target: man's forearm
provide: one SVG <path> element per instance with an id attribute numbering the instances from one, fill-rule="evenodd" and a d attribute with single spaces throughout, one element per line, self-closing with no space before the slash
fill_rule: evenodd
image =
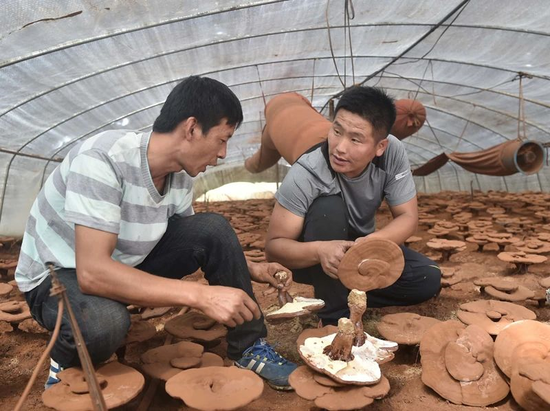
<path id="1" fill-rule="evenodd" d="M 84 269 L 77 270 L 80 287 L 84 293 L 104 297 L 125 303 L 148 307 L 167 306 L 187 306 L 198 308 L 198 297 L 206 286 L 195 282 L 190 282 L 156 276 L 118 262 L 111 260 L 102 263 L 98 263 L 94 268 L 88 271 Z"/>
<path id="2" fill-rule="evenodd" d="M 318 252 L 318 247 L 320 242 L 316 241 L 312 242 L 300 242 L 295 240 L 284 238 L 278 238 L 267 241 L 265 251 L 267 260 L 277 262 L 291 269 L 309 267 L 320 263 Z"/>

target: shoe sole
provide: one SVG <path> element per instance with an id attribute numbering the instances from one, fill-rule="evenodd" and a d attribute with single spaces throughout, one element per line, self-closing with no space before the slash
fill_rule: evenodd
<path id="1" fill-rule="evenodd" d="M 265 381 L 272 389 L 280 391 L 292 391 L 295 389 L 290 386 L 291 385 L 286 386 L 282 386 L 272 383 L 260 375 L 253 371 L 253 372 Z M 235 361 L 234 362 L 234 366 L 238 367 L 240 369 L 246 369 L 248 368 L 242 366 Z"/>

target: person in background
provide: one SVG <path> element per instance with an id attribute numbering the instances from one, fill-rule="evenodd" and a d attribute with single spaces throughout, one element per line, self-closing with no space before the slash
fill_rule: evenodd
<path id="1" fill-rule="evenodd" d="M 349 291 L 338 279 L 338 266 L 345 253 L 354 243 L 374 239 L 388 239 L 400 245 L 416 231 L 418 218 L 416 190 L 405 150 L 401 142 L 389 133 L 396 116 L 394 101 L 381 90 L 370 87 L 354 86 L 344 92 L 335 109 L 335 116 L 326 141 L 311 148 L 294 163 L 276 194 L 276 200 L 266 239 L 266 255 L 269 261 L 276 261 L 292 269 L 296 282 L 314 285 L 315 297 L 325 301 L 325 306 L 318 314 L 323 325 L 336 325 L 340 317 L 349 317 L 347 298 Z M 392 286 L 367 292 L 368 308 L 417 304 L 439 294 L 441 274 L 437 264 L 421 254 L 401 245 L 405 260 L 405 267 L 401 276 Z M 375 231 L 375 215 L 384 200 L 388 203 L 393 220 L 380 230 Z"/>

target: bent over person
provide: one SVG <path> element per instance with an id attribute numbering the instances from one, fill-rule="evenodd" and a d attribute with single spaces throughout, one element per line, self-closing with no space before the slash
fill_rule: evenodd
<path id="1" fill-rule="evenodd" d="M 339 264 L 345 252 L 356 242 L 377 238 L 391 240 L 400 245 L 416 231 L 418 217 L 416 191 L 408 160 L 402 143 L 389 133 L 396 116 L 393 100 L 380 89 L 356 86 L 345 91 L 336 107 L 334 120 L 328 134 L 328 139 L 307 151 L 293 164 L 277 193 L 266 240 L 266 253 L 268 260 L 279 262 L 294 270 L 294 281 L 314 285 L 315 297 L 325 300 L 325 306 L 318 314 L 323 325 L 336 324 L 341 317 L 349 317 L 347 298 L 349 291 L 339 280 L 337 274 Z M 405 260 L 405 267 L 399 279 L 389 287 L 368 292 L 367 307 L 401 306 L 419 303 L 439 294 L 441 274 L 437 264 L 421 254 L 401 245 Z M 392 222 L 375 232 L 375 214 L 385 198 L 393 216 Z"/>
<path id="2" fill-rule="evenodd" d="M 278 285 L 273 274 L 286 268 L 276 263 L 248 264 L 236 235 L 226 219 L 214 213 L 194 213 L 192 207 L 192 178 L 225 157 L 228 141 L 243 119 L 241 104 L 230 88 L 210 78 L 189 77 L 176 86 L 169 95 L 149 134 L 126 131 L 107 131 L 88 139 L 73 149 L 48 179 L 33 205 L 24 236 L 16 277 L 19 288 L 24 292 L 34 318 L 49 331 L 53 330 L 57 315 L 57 296 L 50 296 L 51 278 L 47 266 L 53 263 L 60 281 L 65 287 L 93 363 L 106 361 L 122 344 L 130 325 L 130 316 L 125 305 L 132 304 L 148 307 L 165 306 L 187 306 L 198 309 L 213 319 L 229 327 L 227 356 L 238 366 L 252 369 L 277 389 L 289 389 L 287 377 L 297 366 L 278 355 L 264 339 L 267 333 L 262 314 L 253 294 L 251 280 Z M 47 386 L 58 382 L 56 373 L 61 369 L 80 365 L 72 330 L 65 314 L 60 333 L 51 353 L 52 364 Z M 201 268 L 210 285 L 179 280 Z M 283 287 L 290 287 L 291 278 Z"/>

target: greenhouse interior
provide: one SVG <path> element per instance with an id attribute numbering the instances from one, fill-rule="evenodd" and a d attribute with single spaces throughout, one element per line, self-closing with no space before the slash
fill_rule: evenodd
<path id="1" fill-rule="evenodd" d="M 4 0 L 0 17 L 0 208 L 0 409 L 29 410 L 313 410 L 446 411 L 483 409 L 541 411 L 550 409 L 550 10 L 548 0 L 224 0 Z"/>

